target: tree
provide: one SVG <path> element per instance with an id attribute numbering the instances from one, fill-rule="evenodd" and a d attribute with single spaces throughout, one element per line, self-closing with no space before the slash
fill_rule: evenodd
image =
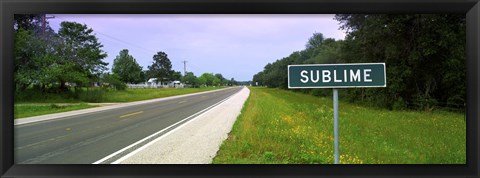
<path id="1" fill-rule="evenodd" d="M 200 75 L 202 76 L 198 77 L 198 84 L 203 85 L 205 85 L 206 87 L 207 83 L 207 79 L 208 80 L 206 75 Z"/>
<path id="2" fill-rule="evenodd" d="M 142 70 L 140 73 L 140 81 L 142 82 L 146 82 L 148 79 L 147 72 L 149 71 L 145 70 Z"/>
<path id="3" fill-rule="evenodd" d="M 264 86 L 282 88 L 286 89 L 287 77 L 287 65 L 293 64 L 340 63 L 362 63 L 383 62 L 387 64 L 386 76 L 388 76 L 386 88 L 365 88 L 349 89 L 344 92 L 344 98 L 352 102 L 361 102 L 392 109 L 400 109 L 407 106 L 431 110 L 436 106 L 451 106 L 464 107 L 466 96 L 465 33 L 465 16 L 453 14 L 424 14 L 390 15 L 372 14 L 368 15 L 362 14 L 339 14 L 334 17 L 339 21 L 342 29 L 348 31 L 345 40 L 336 40 L 329 38 L 325 38 L 319 33 L 315 33 L 308 41 L 304 50 L 294 52 L 289 56 L 268 64 L 259 72 L 253 76 L 253 85 L 258 84 Z M 332 95 L 324 90 L 314 89 L 303 89 L 299 91 L 316 95 Z"/>
<path id="4" fill-rule="evenodd" d="M 194 74 L 193 72 L 187 72 L 185 76 L 182 77 L 182 82 L 188 85 L 192 85 L 190 86 L 195 87 L 198 85 L 197 77 Z"/>
<path id="5" fill-rule="evenodd" d="M 123 49 L 119 54 L 114 60 L 112 68 L 112 72 L 117 75 L 122 82 L 129 83 L 138 83 L 142 81 L 141 77 L 142 67 L 138 64 L 133 56 L 129 55 L 127 49 Z"/>
<path id="6" fill-rule="evenodd" d="M 15 55 L 14 64 L 14 80 L 15 84 L 14 86 L 15 90 L 24 91 L 32 84 L 41 87 L 43 93 L 46 83 L 51 83 L 51 77 L 45 74 L 51 64 L 55 63 L 56 55 L 56 51 L 55 46 L 57 46 L 59 41 L 58 37 L 46 22 L 46 30 L 44 34 L 41 22 L 42 15 L 38 14 L 16 14 L 14 17 L 15 41 L 14 50 Z"/>
<path id="7" fill-rule="evenodd" d="M 104 84 L 104 87 L 110 87 L 117 90 L 124 90 L 128 87 L 127 86 L 124 82 L 122 82 L 119 76 L 115 74 L 103 73 L 105 74 L 101 74 L 100 77 L 101 82 Z"/>
<path id="8" fill-rule="evenodd" d="M 238 82 L 234 80 L 236 79 L 232 78 L 230 79 L 232 80 L 228 81 L 228 85 L 231 86 L 238 85 Z"/>
<path id="9" fill-rule="evenodd" d="M 214 85 L 214 80 L 217 78 L 211 73 L 204 73 L 198 78 L 199 84 L 203 85 L 210 86 Z M 215 82 L 219 82 L 217 81 L 219 80 L 215 81 Z"/>
<path id="10" fill-rule="evenodd" d="M 182 76 L 181 72 L 177 71 L 173 71 L 172 74 L 171 79 L 175 81 L 180 81 L 182 77 Z"/>
<path id="11" fill-rule="evenodd" d="M 221 80 L 219 78 L 215 77 L 214 77 L 212 81 L 212 85 L 214 86 L 218 86 L 221 85 Z"/>
<path id="12" fill-rule="evenodd" d="M 367 99 L 390 108 L 412 104 L 428 110 L 439 103 L 448 103 L 455 100 L 461 105 L 465 99 L 465 67 L 465 16 L 450 14 L 435 15 L 431 14 L 387 15 L 341 14 L 334 17 L 342 24 L 341 28 L 348 31 L 344 48 L 344 61 L 349 62 L 386 62 L 388 66 L 387 74 L 389 78 L 386 89 L 363 89 L 361 93 L 351 93 L 353 98 Z"/>
<path id="13" fill-rule="evenodd" d="M 164 52 L 158 52 L 153 57 L 153 62 L 151 66 L 148 66 L 149 72 L 151 77 L 159 78 L 158 79 L 158 81 L 163 82 L 163 81 L 167 81 L 171 79 L 173 71 L 171 62 L 168 58 L 167 54 Z"/>
<path id="14" fill-rule="evenodd" d="M 264 83 L 263 75 L 264 77 L 264 71 L 260 71 L 262 72 L 259 72 L 253 76 L 252 83 L 252 85 L 257 86 L 262 86 L 266 85 Z"/>
<path id="15" fill-rule="evenodd" d="M 219 81 L 217 81 L 219 85 L 225 85 L 226 84 L 226 80 L 223 76 L 222 74 L 218 73 L 214 75 L 216 76 L 215 77 L 219 79 Z"/>
<path id="16" fill-rule="evenodd" d="M 311 36 L 306 45 L 306 47 L 307 49 L 312 48 L 318 48 L 322 45 L 324 38 L 323 34 L 321 33 L 314 33 L 312 37 Z"/>
<path id="17" fill-rule="evenodd" d="M 43 31 L 42 23 L 43 21 L 43 14 L 15 14 L 14 17 L 14 28 L 16 31 L 17 33 L 20 29 L 27 30 L 31 30 L 31 31 L 36 33 L 40 33 L 40 31 Z M 45 29 L 50 29 L 47 22 L 47 28 Z"/>
<path id="18" fill-rule="evenodd" d="M 58 34 L 62 41 L 62 42 L 58 47 L 58 53 L 59 57 L 56 64 L 57 67 L 65 72 L 77 74 L 75 75 L 57 75 L 57 78 L 61 84 L 59 89 L 64 90 L 66 87 L 66 82 L 76 83 L 77 85 L 84 85 L 88 86 L 90 82 L 101 74 L 105 70 L 108 63 L 101 61 L 108 55 L 101 50 L 103 46 L 93 34 L 93 30 L 84 25 L 74 22 L 62 22 Z"/>

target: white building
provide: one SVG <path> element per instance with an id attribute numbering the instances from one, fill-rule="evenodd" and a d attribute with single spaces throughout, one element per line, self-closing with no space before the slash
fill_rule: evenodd
<path id="1" fill-rule="evenodd" d="M 184 88 L 185 86 L 184 84 L 179 81 L 167 81 L 161 82 L 156 78 L 149 78 L 146 83 L 140 84 L 127 84 L 129 88 Z"/>

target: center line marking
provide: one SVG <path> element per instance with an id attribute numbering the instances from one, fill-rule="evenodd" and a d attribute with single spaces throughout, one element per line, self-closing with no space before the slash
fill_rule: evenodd
<path id="1" fill-rule="evenodd" d="M 187 103 L 186 102 L 188 101 L 182 101 L 177 104 Z"/>
<path id="2" fill-rule="evenodd" d="M 121 118 L 131 116 L 137 114 L 143 113 L 143 111 L 139 111 L 139 112 L 132 113 L 120 116 L 118 117 Z"/>

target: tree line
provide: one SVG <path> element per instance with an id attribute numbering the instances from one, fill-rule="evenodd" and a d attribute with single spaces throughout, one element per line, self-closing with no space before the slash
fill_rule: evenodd
<path id="1" fill-rule="evenodd" d="M 347 63 L 365 63 L 386 62 L 387 88 L 355 88 L 340 90 L 340 97 L 353 103 L 360 103 L 392 109 L 419 109 L 430 110 L 441 107 L 464 109 L 466 101 L 466 55 L 465 51 L 466 37 L 466 24 L 464 15 L 450 14 L 411 14 L 407 15 L 357 14 L 338 14 L 334 18 L 341 24 L 341 29 L 347 32 L 345 40 L 337 40 L 330 38 L 326 38 L 320 33 L 315 33 L 307 42 L 304 50 L 294 52 L 288 56 L 266 65 L 263 70 L 253 76 L 253 84 L 257 83 L 263 86 L 287 89 L 287 66 L 293 64 L 324 64 Z M 331 96 L 331 90 L 321 89 L 301 89 L 295 90 L 318 96 Z"/>
<path id="2" fill-rule="evenodd" d="M 204 73 L 198 77 L 192 72 L 187 72 L 182 76 L 181 72 L 172 70 L 172 66 L 171 62 L 166 53 L 161 51 L 154 55 L 152 64 L 148 66 L 148 70 L 142 70 L 142 67 L 137 63 L 135 58 L 128 54 L 128 49 L 123 49 L 120 53 L 114 60 L 112 68 L 113 75 L 121 81 L 125 83 L 129 83 L 133 84 L 142 83 L 146 81 L 150 78 L 157 78 L 158 82 L 173 81 L 179 81 L 192 87 L 209 86 L 228 86 L 237 85 L 238 83 L 234 78 L 228 79 L 224 78 L 222 74 L 218 73 L 215 74 L 211 73 Z"/>
<path id="3" fill-rule="evenodd" d="M 92 29 L 83 24 L 65 21 L 61 23 L 57 33 L 47 23 L 43 23 L 43 14 L 23 14 L 14 16 L 15 43 L 14 48 L 14 88 L 16 95 L 30 91 L 45 93 L 66 93 L 79 91 L 103 84 L 108 84 L 108 88 L 119 90 L 124 90 L 127 83 L 141 83 L 146 81 L 150 78 L 157 78 L 159 82 L 179 80 L 193 87 L 223 85 L 233 85 L 237 84 L 234 79 L 228 80 L 220 74 L 205 73 L 198 77 L 189 71 L 184 77 L 180 72 L 172 70 L 172 63 L 165 52 L 160 51 L 153 55 L 153 63 L 145 70 L 139 65 L 134 57 L 130 55 L 128 49 L 121 50 L 114 60 L 110 73 L 107 67 L 108 63 L 102 61 L 107 57 L 107 53 L 102 50 L 103 45 L 99 42 Z"/>

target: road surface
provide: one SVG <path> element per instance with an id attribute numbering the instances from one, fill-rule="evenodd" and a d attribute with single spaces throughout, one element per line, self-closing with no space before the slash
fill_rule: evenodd
<path id="1" fill-rule="evenodd" d="M 214 105 L 217 104 L 241 90 L 241 86 L 218 91 L 191 96 L 187 96 L 179 98 L 175 98 L 163 101 L 120 108 L 45 121 L 26 124 L 15 126 L 15 164 L 89 164 L 93 163 L 106 164 L 110 163 L 141 146 L 148 143 L 149 139 L 153 139 L 164 134 L 199 114 Z M 107 157 L 123 149 L 123 151 L 112 157 Z M 124 149 L 135 144 L 132 148 Z M 155 133 L 155 137 L 148 137 Z"/>

